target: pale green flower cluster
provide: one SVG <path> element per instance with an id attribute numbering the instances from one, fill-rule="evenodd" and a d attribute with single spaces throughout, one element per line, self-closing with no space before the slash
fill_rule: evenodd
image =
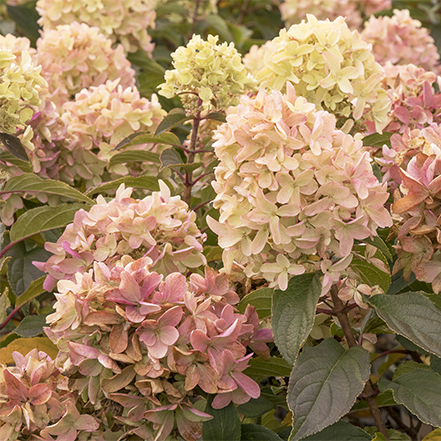
<path id="1" fill-rule="evenodd" d="M 28 52 L 23 50 L 19 61 L 11 50 L 4 46 L 0 48 L 0 131 L 12 134 L 16 132 L 17 126 L 22 126 L 28 122 L 33 116 L 34 110 L 28 106 L 35 106 L 40 104 L 41 100 L 40 96 L 44 91 L 47 86 L 46 80 L 40 75 L 41 67 L 35 67 Z"/>
<path id="2" fill-rule="evenodd" d="M 248 89 L 253 87 L 254 81 L 247 71 L 242 63 L 240 55 L 235 48 L 233 43 L 217 45 L 218 36 L 209 35 L 206 42 L 198 35 L 194 35 L 186 47 L 180 46 L 172 55 L 174 69 L 166 72 L 165 77 L 166 82 L 160 85 L 160 94 L 168 98 L 180 95 L 184 106 L 190 112 L 202 106 L 205 110 L 223 109 L 232 105 L 238 104 L 240 96 Z"/>
<path id="3" fill-rule="evenodd" d="M 289 30 L 283 29 L 267 48 L 264 53 L 264 67 L 257 73 L 256 78 L 260 86 L 270 90 L 285 91 L 287 80 L 293 84 L 297 93 L 316 105 L 317 110 L 326 110 L 335 115 L 340 126 L 350 118 L 361 123 L 367 120 L 375 123 L 376 130 L 380 133 L 390 108 L 390 101 L 381 84 L 384 69 L 375 61 L 370 45 L 361 39 L 357 31 L 351 32 L 342 16 L 333 21 L 320 21 L 308 14 L 307 20 L 297 25 L 293 25 Z M 353 123 L 349 120 L 347 127 Z"/>
<path id="4" fill-rule="evenodd" d="M 42 0 L 38 0 L 36 8 L 41 17 L 39 23 L 45 31 L 54 28 L 59 25 L 70 24 L 76 21 L 100 28 L 101 32 L 111 38 L 113 42 L 117 41 L 121 43 L 127 52 L 135 52 L 140 48 L 149 53 L 153 50 L 154 45 L 147 31 L 148 27 L 154 28 L 156 15 L 155 8 L 158 0 Z"/>

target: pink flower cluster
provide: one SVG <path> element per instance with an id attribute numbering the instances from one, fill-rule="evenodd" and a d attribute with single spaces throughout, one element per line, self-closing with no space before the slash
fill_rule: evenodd
<path id="1" fill-rule="evenodd" d="M 385 77 L 383 81 L 389 97 L 392 102 L 392 106 L 390 116 L 392 121 L 383 129 L 388 132 L 396 132 L 403 133 L 406 128 L 413 129 L 417 128 L 421 129 L 435 122 L 439 124 L 441 121 L 441 94 L 435 90 L 434 85 L 438 86 L 437 81 L 437 77 L 433 72 L 429 72 L 412 64 L 406 65 L 394 65 L 387 63 L 385 67 Z"/>
<path id="2" fill-rule="evenodd" d="M 59 280 L 55 312 L 46 319 L 52 325 L 45 331 L 60 350 L 58 360 L 69 374 L 75 373 L 71 384 L 85 402 L 89 402 L 98 409 L 109 399 L 120 405 L 114 420 L 125 425 L 125 433 L 133 433 L 146 440 L 165 441 L 175 426 L 185 441 L 196 441 L 202 435 L 202 422 L 212 417 L 202 411 L 205 393 L 217 394 L 212 403 L 213 408 L 223 408 L 231 402 L 241 404 L 260 396 L 260 386 L 243 373 L 252 354 L 247 354 L 247 348 L 269 357 L 269 349 L 265 343 L 272 341 L 271 329 L 259 329 L 259 320 L 254 307 L 249 306 L 243 315 L 232 306 L 240 299 L 230 288 L 226 274 L 219 274 L 207 266 L 204 275 L 192 274 L 187 281 L 184 275 L 174 272 L 165 277 L 151 270 L 152 261 L 148 256 L 137 260 L 124 255 L 119 261 L 96 262 L 88 272 L 76 273 L 76 281 Z"/>
<path id="3" fill-rule="evenodd" d="M 377 18 L 373 16 L 366 22 L 365 27 L 361 34 L 362 39 L 372 44 L 372 48 L 376 61 L 383 65 L 388 61 L 394 64 L 413 64 L 424 69 L 438 73 L 440 72 L 439 55 L 433 39 L 426 28 L 421 27 L 421 23 L 417 20 L 412 19 L 408 10 L 405 9 L 401 10 L 394 10 L 393 17 L 381 16 Z"/>
<path id="4" fill-rule="evenodd" d="M 89 211 L 79 210 L 76 214 L 73 224 L 68 225 L 57 243 L 46 243 L 45 248 L 54 254 L 45 262 L 35 262 L 36 266 L 49 274 L 44 285 L 49 292 L 53 289 L 57 280 L 75 280 L 75 274 L 85 272 L 92 268 L 94 262 L 117 262 L 125 255 L 129 255 L 136 259 L 143 256 L 149 256 L 152 260 L 152 270 L 162 274 L 168 274 L 174 272 L 184 272 L 189 268 L 197 268 L 206 263 L 202 244 L 206 236 L 201 233 L 195 223 L 196 214 L 188 209 L 187 204 L 178 196 L 171 197 L 169 188 L 160 181 L 161 191 L 155 192 L 141 200 L 131 198 L 132 189 L 121 185 L 114 199 L 108 202 L 100 195 L 97 199 L 97 203 Z"/>
<path id="5" fill-rule="evenodd" d="M 135 85 L 135 73 L 126 57 L 122 44 L 112 49 L 112 42 L 98 27 L 91 27 L 84 23 L 73 22 L 67 25 L 61 25 L 53 29 L 46 29 L 37 41 L 37 50 L 36 63 L 42 66 L 42 73 L 49 85 L 49 89 L 52 94 L 52 100 L 60 106 L 65 102 L 74 98 L 75 94 L 86 88 L 103 84 L 108 80 L 120 79 L 120 84 L 124 89 Z"/>
<path id="6" fill-rule="evenodd" d="M 395 248 L 398 258 L 393 269 L 394 274 L 403 268 L 403 277 L 408 281 L 412 271 L 418 280 L 432 284 L 435 293 L 441 293 L 441 233 L 439 223 L 441 212 L 441 127 L 433 123 L 433 125 L 420 131 L 416 130 L 408 137 L 403 136 L 409 150 L 412 150 L 413 156 L 403 168 L 398 168 L 401 195 L 396 192 L 396 202 L 392 205 L 393 212 L 399 215 L 398 232 L 398 244 Z"/>
<path id="7" fill-rule="evenodd" d="M 16 366 L 7 367 L 0 364 L 0 440 L 5 441 L 13 441 L 18 439 L 53 440 L 52 435 L 57 436 L 57 441 L 64 441 L 75 440 L 80 432 L 88 433 L 97 430 L 99 426 L 98 421 L 91 415 L 80 415 L 76 407 L 74 395 L 68 392 L 67 379 L 62 377 L 54 362 L 43 352 L 39 352 L 35 349 L 24 356 L 14 351 L 12 355 Z"/>
<path id="8" fill-rule="evenodd" d="M 374 236 L 377 228 L 393 225 L 390 216 L 384 207 L 388 194 L 385 186 L 381 186 L 373 174 L 368 151 L 364 149 L 360 136 L 352 137 L 336 129 L 334 116 L 325 111 L 315 111 L 315 106 L 296 94 L 292 85 L 288 83 L 286 96 L 274 90 L 270 95 L 261 90 L 255 98 L 243 97 L 240 106 L 228 110 L 227 121 L 215 133 L 216 141 L 213 145 L 220 162 L 216 170 L 216 181 L 212 184 L 217 194 L 213 205 L 220 211 L 219 221 L 208 218 L 209 227 L 219 236 L 219 245 L 224 249 L 223 259 L 226 270 L 231 271 L 234 263 L 243 268 L 248 277 L 263 277 L 270 282 L 270 287 L 277 286 L 283 290 L 287 289 L 288 276 L 318 269 L 324 273 L 323 286 L 324 293 L 345 273 L 351 262 L 354 241 Z"/>

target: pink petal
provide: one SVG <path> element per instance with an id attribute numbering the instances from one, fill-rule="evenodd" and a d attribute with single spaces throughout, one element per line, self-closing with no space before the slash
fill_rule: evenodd
<path id="1" fill-rule="evenodd" d="M 14 400 L 18 400 L 23 402 L 27 400 L 28 396 L 28 391 L 27 387 L 10 372 L 6 369 L 2 372 L 6 383 L 6 391 L 9 397 Z"/>
<path id="2" fill-rule="evenodd" d="M 38 384 L 30 388 L 29 393 L 29 397 L 31 404 L 36 405 L 40 405 L 46 403 L 50 398 L 52 394 L 52 392 L 50 388 L 45 384 Z"/>
<path id="3" fill-rule="evenodd" d="M 260 387 L 256 382 L 246 375 L 240 372 L 232 372 L 231 375 L 239 386 L 243 389 L 246 394 L 252 398 L 258 398 L 260 395 Z"/>

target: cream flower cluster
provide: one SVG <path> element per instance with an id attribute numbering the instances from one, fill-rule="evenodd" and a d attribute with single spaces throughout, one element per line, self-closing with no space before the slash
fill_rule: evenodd
<path id="1" fill-rule="evenodd" d="M 131 198 L 132 189 L 120 186 L 114 199 L 107 203 L 101 195 L 97 197 L 97 204 L 92 207 L 89 212 L 82 210 L 76 213 L 74 222 L 68 226 L 56 243 L 46 243 L 45 248 L 54 254 L 45 262 L 35 262 L 36 266 L 49 274 L 45 282 L 45 289 L 52 290 L 57 280 L 75 280 L 75 273 L 84 272 L 91 268 L 94 262 L 110 262 L 124 255 L 130 255 L 134 258 L 149 256 L 153 261 L 152 270 L 162 274 L 168 274 L 175 271 L 184 272 L 189 268 L 197 268 L 206 263 L 206 259 L 202 253 L 205 236 L 199 230 L 195 223 L 196 214 L 188 209 L 187 204 L 178 196 L 172 197 L 167 186 L 160 180 L 161 190 L 141 200 Z"/>
<path id="2" fill-rule="evenodd" d="M 361 1 L 357 0 L 285 0 L 280 6 L 282 17 L 286 27 L 299 23 L 306 18 L 308 13 L 313 15 L 318 19 L 322 20 L 328 18 L 332 21 L 339 16 L 344 16 L 349 27 L 353 29 L 358 29 L 361 27 L 363 20 L 362 16 L 368 16 L 382 10 L 391 8 L 391 0 L 365 0 Z"/>
<path id="3" fill-rule="evenodd" d="M 17 126 L 23 127 L 34 115 L 34 110 L 29 106 L 38 106 L 41 102 L 41 98 L 45 92 L 47 87 L 47 83 L 41 75 L 41 67 L 35 67 L 28 52 L 23 49 L 19 60 L 8 47 L 0 46 L 0 131 L 11 134 L 15 134 Z"/>
<path id="4" fill-rule="evenodd" d="M 113 50 L 112 41 L 104 35 L 98 27 L 91 27 L 84 23 L 73 22 L 68 25 L 61 25 L 53 29 L 45 30 L 37 41 L 37 61 L 42 67 L 42 73 L 48 82 L 53 101 L 60 105 L 74 98 L 75 94 L 86 88 L 102 84 L 109 80 L 120 79 L 120 84 L 125 88 L 135 85 L 135 72 L 125 55 L 123 47 L 119 45 Z"/>
<path id="5" fill-rule="evenodd" d="M 389 196 L 385 187 L 379 184 L 372 171 L 369 154 L 363 147 L 360 137 L 355 138 L 335 129 L 335 117 L 324 111 L 315 111 L 315 106 L 295 94 L 294 87 L 288 82 L 286 96 L 275 90 L 270 95 L 261 90 L 255 99 L 244 96 L 239 107 L 228 110 L 227 121 L 215 133 L 216 141 L 213 145 L 220 162 L 216 170 L 216 179 L 213 186 L 217 194 L 213 204 L 220 212 L 219 222 L 208 217 L 209 226 L 219 237 L 219 245 L 224 249 L 223 260 L 227 272 L 231 271 L 234 262 L 242 267 L 248 277 L 263 277 L 270 282 L 270 287 L 276 286 L 285 291 L 290 274 L 299 274 L 319 268 L 324 273 L 323 286 L 324 293 L 345 272 L 351 263 L 354 241 L 374 236 L 378 227 L 392 226 L 391 218 L 384 205 Z"/>
<path id="6" fill-rule="evenodd" d="M 75 21 L 97 27 L 114 42 L 120 42 L 127 52 L 135 52 L 140 48 L 151 54 L 154 46 L 147 31 L 148 27 L 154 28 L 156 15 L 155 9 L 158 0 L 97 0 L 93 1 L 85 0 L 38 0 L 36 8 L 41 17 L 39 23 L 45 31 L 55 28 L 59 25 L 68 25 Z"/>
<path id="7" fill-rule="evenodd" d="M 0 35 L 0 47 L 9 49 L 16 58 L 15 62 L 18 63 L 21 59 L 22 50 L 28 52 L 32 59 L 33 59 L 36 53 L 35 49 L 31 47 L 31 43 L 29 39 L 25 37 L 17 37 L 12 34 L 7 34 L 6 36 Z"/>
<path id="8" fill-rule="evenodd" d="M 168 70 L 165 75 L 165 83 L 161 84 L 159 94 L 171 98 L 179 94 L 185 108 L 190 112 L 200 107 L 198 103 L 199 98 L 204 109 L 208 110 L 223 109 L 238 103 L 238 97 L 253 85 L 253 79 L 249 76 L 241 61 L 241 56 L 234 47 L 234 43 L 217 45 L 218 36 L 209 35 L 206 42 L 198 35 L 194 35 L 186 47 L 180 46 L 172 55 L 174 70 Z"/>
<path id="9" fill-rule="evenodd" d="M 405 9 L 401 10 L 395 10 L 392 17 L 377 17 L 372 16 L 366 24 L 361 36 L 363 40 L 371 44 L 373 53 L 377 62 L 383 65 L 388 61 L 394 64 L 413 64 L 424 69 L 438 73 L 440 72 L 439 55 L 433 39 L 429 34 L 428 30 L 422 26 L 420 21 L 412 19 L 408 10 Z"/>
<path id="10" fill-rule="evenodd" d="M 350 123 L 348 117 L 361 122 L 368 120 L 373 121 L 377 131 L 381 132 L 382 126 L 385 122 L 390 108 L 390 101 L 381 85 L 383 69 L 374 59 L 368 44 L 362 40 L 357 32 L 350 31 L 342 16 L 333 21 L 320 21 L 308 13 L 307 20 L 286 30 L 282 29 L 278 37 L 274 38 L 264 53 L 264 67 L 257 73 L 256 78 L 260 86 L 267 89 L 284 91 L 288 81 L 294 84 L 297 94 L 304 97 L 310 102 L 315 104 L 318 110 L 326 110 L 335 115 L 339 126 Z"/>
<path id="11" fill-rule="evenodd" d="M 286 27 L 299 23 L 306 18 L 307 14 L 314 15 L 317 19 L 322 20 L 328 18 L 333 21 L 339 16 L 344 16 L 347 24 L 352 29 L 359 29 L 363 21 L 360 13 L 357 8 L 357 4 L 352 0 L 286 0 L 280 4 L 281 15 Z"/>

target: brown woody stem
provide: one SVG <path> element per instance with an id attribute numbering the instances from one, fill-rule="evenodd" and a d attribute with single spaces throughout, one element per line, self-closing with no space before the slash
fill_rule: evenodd
<path id="1" fill-rule="evenodd" d="M 352 330 L 346 310 L 346 306 L 342 300 L 338 296 L 338 290 L 336 285 L 332 285 L 330 293 L 334 304 L 334 312 L 337 317 L 346 338 L 349 347 L 357 346 L 357 342 Z M 390 440 L 388 435 L 386 426 L 381 416 L 381 413 L 376 400 L 374 390 L 371 381 L 368 380 L 362 393 L 369 406 L 372 415 L 375 423 L 379 431 L 385 436 L 386 440 Z"/>

